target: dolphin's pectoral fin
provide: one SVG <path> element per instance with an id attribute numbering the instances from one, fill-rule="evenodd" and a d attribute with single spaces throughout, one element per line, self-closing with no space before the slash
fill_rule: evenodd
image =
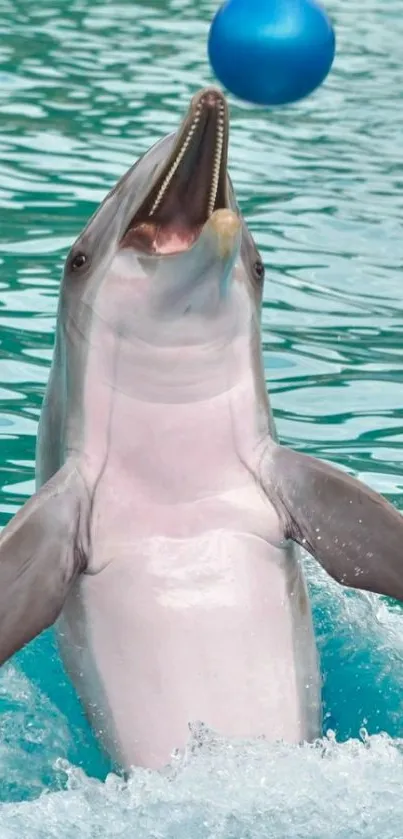
<path id="1" fill-rule="evenodd" d="M 83 540 L 88 520 L 84 519 L 84 509 L 87 505 L 83 484 L 78 472 L 67 464 L 34 495 L 27 502 L 0 534 L 0 664 L 55 621 L 60 612 L 71 585 L 86 563 L 86 547 Z"/>
<path id="2" fill-rule="evenodd" d="M 403 600 L 403 518 L 394 507 L 378 494 L 345 473 L 312 457 L 298 453 L 281 446 L 270 447 L 267 472 L 262 475 L 262 482 L 283 523 L 285 534 L 303 547 L 316 558 L 330 575 L 343 585 L 375 592 Z"/>

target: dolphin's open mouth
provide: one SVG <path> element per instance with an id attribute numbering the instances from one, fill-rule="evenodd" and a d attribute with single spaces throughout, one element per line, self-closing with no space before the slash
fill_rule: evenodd
<path id="1" fill-rule="evenodd" d="M 227 180 L 228 132 L 228 111 L 224 95 L 213 87 L 202 91 L 194 97 L 187 115 L 179 131 L 170 157 L 158 174 L 147 196 L 136 213 L 125 233 L 121 243 L 122 247 L 132 247 L 144 253 L 167 254 L 187 250 L 197 239 L 203 226 L 215 210 L 228 208 Z"/>

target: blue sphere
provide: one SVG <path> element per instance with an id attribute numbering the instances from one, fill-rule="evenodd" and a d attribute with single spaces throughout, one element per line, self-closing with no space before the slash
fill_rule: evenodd
<path id="1" fill-rule="evenodd" d="M 313 0 L 228 0 L 217 12 L 211 26 L 208 45 L 209 58 L 216 76 L 227 89 L 241 99 L 260 105 L 273 106 L 294 102 L 307 96 L 321 84 L 330 70 L 335 55 L 335 32 L 325 10 Z"/>

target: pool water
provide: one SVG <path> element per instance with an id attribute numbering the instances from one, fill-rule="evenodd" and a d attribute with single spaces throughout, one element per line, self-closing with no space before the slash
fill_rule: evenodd
<path id="1" fill-rule="evenodd" d="M 263 338 L 267 381 L 281 441 L 298 450 L 335 462 L 381 492 L 403 511 L 403 280 L 402 55 L 403 21 L 399 0 L 327 0 L 338 34 L 338 54 L 326 85 L 304 103 L 271 112 L 231 100 L 230 170 L 242 208 L 264 256 L 267 273 L 263 319 Z M 307 747 L 221 741 L 210 732 L 190 734 L 189 751 L 162 776 L 137 770 L 127 782 L 116 776 L 96 745 L 57 656 L 52 632 L 45 633 L 0 670 L 0 839 L 56 837 L 125 837 L 171 839 L 298 839 L 400 839 L 403 835 L 403 618 L 402 607 L 383 598 L 341 589 L 306 557 L 323 678 L 324 739 Z M 100 0 L 95 4 L 87 0 L 0 0 L 0 525 L 4 525 L 33 490 L 35 434 L 51 357 L 60 273 L 68 247 L 114 182 L 152 142 L 176 128 L 193 92 L 213 80 L 206 61 L 207 27 L 218 4 L 212 0 Z"/>

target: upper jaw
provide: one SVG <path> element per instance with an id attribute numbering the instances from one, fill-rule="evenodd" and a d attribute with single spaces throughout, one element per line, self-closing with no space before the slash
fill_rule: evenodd
<path id="1" fill-rule="evenodd" d="M 188 112 L 178 132 L 170 155 L 160 166 L 148 192 L 126 229 L 120 243 L 122 248 L 131 247 L 140 252 L 151 254 L 170 254 L 189 249 L 198 237 L 204 225 L 216 209 L 229 209 L 227 168 L 229 124 L 228 108 L 224 96 L 218 89 L 210 87 L 202 90 L 192 99 Z"/>

